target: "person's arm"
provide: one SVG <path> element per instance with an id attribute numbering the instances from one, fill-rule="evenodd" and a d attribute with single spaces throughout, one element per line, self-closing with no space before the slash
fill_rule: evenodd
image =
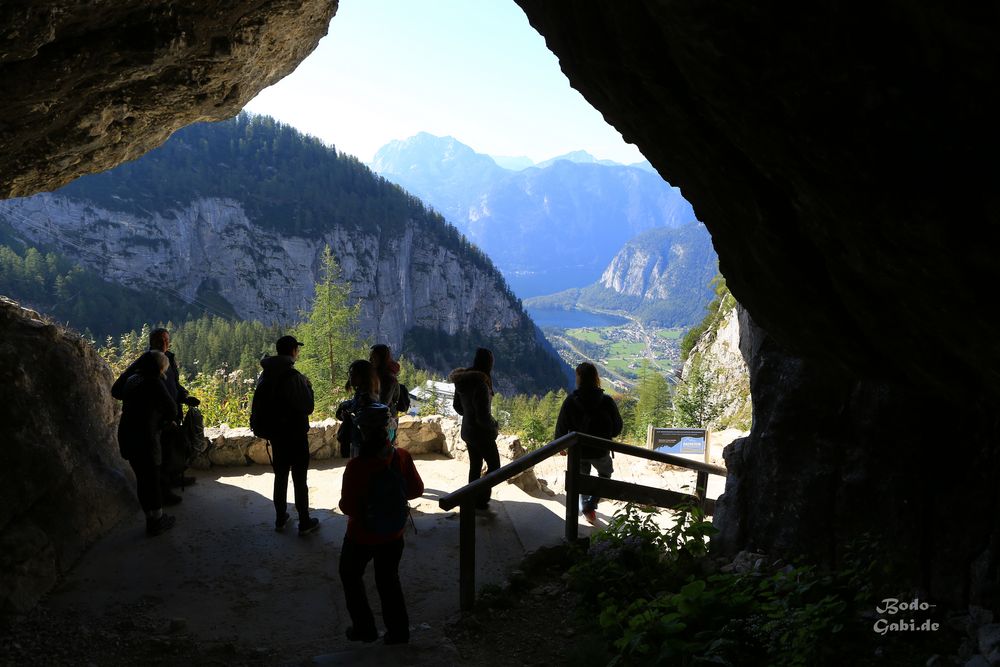
<path id="1" fill-rule="evenodd" d="M 407 499 L 414 499 L 420 497 L 424 491 L 424 484 L 417 470 L 411 455 L 406 450 L 397 450 L 397 454 L 400 459 L 401 470 L 404 480 L 406 496 Z"/>
<path id="2" fill-rule="evenodd" d="M 557 419 L 553 440 L 558 439 L 569 432 L 568 423 L 568 404 L 571 399 L 568 396 L 564 401 L 560 409 Z"/>
<path id="3" fill-rule="evenodd" d="M 338 505 L 340 509 L 346 516 L 353 517 L 361 516 L 363 509 L 363 503 L 364 489 L 362 485 L 358 468 L 360 459 L 353 459 L 348 462 L 343 476 L 341 497 Z"/>
<path id="4" fill-rule="evenodd" d="M 459 392 L 456 390 L 453 397 L 453 408 L 456 413 L 461 416 L 464 415 L 460 398 Z"/>
<path id="5" fill-rule="evenodd" d="M 614 399 L 609 396 L 603 397 L 608 404 L 608 411 L 611 417 L 612 425 L 612 432 L 611 437 L 614 438 L 621 434 L 623 427 L 623 421 Z"/>
<path id="6" fill-rule="evenodd" d="M 297 371 L 292 371 L 287 385 L 289 393 L 290 404 L 296 410 L 301 412 L 306 415 L 312 414 L 314 407 L 314 392 L 307 378 L 302 374 Z"/>
<path id="7" fill-rule="evenodd" d="M 112 397 L 118 400 L 124 400 L 126 391 L 125 392 L 127 380 L 134 374 L 139 359 L 135 359 L 121 374 L 115 381 L 112 386 L 111 391 Z"/>

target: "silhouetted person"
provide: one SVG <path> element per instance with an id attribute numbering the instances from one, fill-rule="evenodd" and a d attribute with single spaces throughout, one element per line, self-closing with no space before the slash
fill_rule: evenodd
<path id="1" fill-rule="evenodd" d="M 388 430 L 390 442 L 395 443 L 398 425 L 398 407 L 400 396 L 400 385 L 398 379 L 400 366 L 392 357 L 391 350 L 387 344 L 376 344 L 371 347 L 369 360 L 378 379 L 378 401 L 389 407 L 390 419 L 388 426 Z"/>
<path id="2" fill-rule="evenodd" d="M 558 417 L 554 437 L 556 439 L 572 431 L 591 435 L 610 440 L 619 435 L 623 427 L 623 422 L 616 404 L 612 398 L 604 393 L 596 367 L 587 361 L 576 367 L 576 390 L 563 401 Z M 580 473 L 588 476 L 593 465 L 600 478 L 610 478 L 614 472 L 610 450 L 604 447 L 582 444 L 577 445 L 580 449 Z M 582 497 L 582 513 L 592 525 L 596 520 L 596 509 L 601 498 L 594 496 Z"/>
<path id="3" fill-rule="evenodd" d="M 348 462 L 344 472 L 339 508 L 349 518 L 339 563 L 339 572 L 352 625 L 345 630 L 348 640 L 371 642 L 379 637 L 365 590 L 363 576 L 368 562 L 374 560 L 375 581 L 381 604 L 383 620 L 386 630 L 383 640 L 387 645 L 409 642 L 409 621 L 399 576 L 398 569 L 404 547 L 403 533 L 408 515 L 407 500 L 419 497 L 423 492 L 424 486 L 409 453 L 390 444 L 387 431 L 389 412 L 387 406 L 373 402 L 355 413 L 354 419 L 362 440 L 359 455 Z"/>
<path id="4" fill-rule="evenodd" d="M 180 497 L 170 491 L 170 487 L 182 487 L 195 483 L 197 478 L 183 475 L 187 465 L 187 444 L 179 428 L 168 426 L 163 433 L 164 464 L 161 470 L 164 498 L 173 504 L 181 501 Z M 160 327 L 151 331 L 149 335 L 149 349 L 159 351 L 165 354 L 170 362 L 165 376 L 166 388 L 177 406 L 175 422 L 178 427 L 182 424 L 184 418 L 182 405 L 193 407 L 200 405 L 200 400 L 192 395 L 181 385 L 178 365 L 174 353 L 170 351 L 170 336 L 168 330 Z"/>
<path id="5" fill-rule="evenodd" d="M 117 430 L 121 455 L 128 460 L 136 476 L 136 489 L 139 502 L 146 516 L 146 530 L 148 535 L 158 535 L 174 526 L 175 518 L 162 513 L 162 491 L 160 475 L 162 460 L 161 434 L 164 424 L 172 421 L 176 412 L 176 405 L 168 392 L 165 374 L 169 366 L 169 360 L 163 353 L 154 350 L 143 353 L 116 381 L 112 387 L 112 396 L 123 401 L 122 416 Z"/>
<path id="6" fill-rule="evenodd" d="M 452 370 L 448 380 L 455 384 L 455 394 L 453 404 L 455 411 L 462 416 L 461 435 L 466 444 L 470 461 L 469 483 L 482 477 L 482 465 L 485 459 L 488 473 L 500 468 L 499 454 L 496 442 L 498 434 L 498 424 L 491 414 L 492 397 L 494 393 L 491 374 L 494 360 L 492 352 L 485 348 L 478 348 L 471 367 Z M 491 492 L 486 490 L 476 502 L 477 509 L 488 509 Z"/>
<path id="7" fill-rule="evenodd" d="M 352 420 L 351 427 L 351 439 L 350 458 L 355 458 L 360 454 L 361 440 L 361 433 L 357 424 L 353 423 L 353 415 L 359 413 L 369 406 L 379 402 L 379 381 L 371 362 L 361 359 L 352 362 L 348 370 L 348 381 L 344 389 L 355 392 L 352 398 L 340 403 L 335 413 L 335 417 L 341 421 Z"/>
<path id="8" fill-rule="evenodd" d="M 305 376 L 293 367 L 302 345 L 293 336 L 285 335 L 276 341 L 277 355 L 263 358 L 260 363 L 263 371 L 258 381 L 258 388 L 265 382 L 272 383 L 271 400 L 278 402 L 272 409 L 280 416 L 274 434 L 270 441 L 273 450 L 272 463 L 275 477 L 274 481 L 273 502 L 276 514 L 275 529 L 280 532 L 286 527 L 289 517 L 287 511 L 287 488 L 289 471 L 293 481 L 295 504 L 299 519 L 298 531 L 301 536 L 319 528 L 319 520 L 309 516 L 309 502 L 307 475 L 310 457 L 308 441 L 309 415 L 314 411 L 314 395 L 311 385 Z"/>

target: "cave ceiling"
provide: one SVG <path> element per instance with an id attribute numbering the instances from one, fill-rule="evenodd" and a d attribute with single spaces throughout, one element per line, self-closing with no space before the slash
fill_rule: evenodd
<path id="1" fill-rule="evenodd" d="M 80 175 L 105 170 L 158 146 L 176 130 L 192 122 L 224 119 L 237 113 L 256 93 L 290 73 L 314 48 L 326 32 L 339 3 L 335 0 L 187 0 L 151 3 L 138 0 L 88 2 L 17 0 L 0 3 L 0 90 L 4 91 L 0 114 L 0 197 L 16 197 L 55 189 Z"/>
<path id="2" fill-rule="evenodd" d="M 1000 198 L 996 191 L 998 14 L 993 6 L 936 2 L 866 6 L 757 3 L 703 3 L 692 0 L 585 3 L 516 0 L 557 57 L 571 83 L 691 201 L 711 232 L 730 288 L 759 324 L 794 351 L 856 373 L 895 378 L 967 396 L 1000 394 L 1000 335 L 990 308 Z M 332 0 L 225 1 L 148 3 L 129 0 L 122 2 L 6 2 L 0 5 L 0 80 L 5 100 L 0 112 L 0 197 L 22 196 L 59 187 L 78 175 L 107 169 L 157 146 L 180 126 L 234 115 L 258 91 L 287 74 L 314 48 L 338 7 Z"/>

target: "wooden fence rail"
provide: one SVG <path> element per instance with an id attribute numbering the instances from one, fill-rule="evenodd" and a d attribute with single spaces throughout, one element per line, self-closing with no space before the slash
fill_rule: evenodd
<path id="1" fill-rule="evenodd" d="M 536 450 L 439 499 L 439 507 L 445 511 L 459 506 L 460 564 L 459 582 L 460 606 L 463 611 L 472 609 L 475 601 L 475 503 L 478 496 L 488 488 L 492 488 L 560 452 L 567 451 L 565 539 L 572 542 L 578 538 L 579 498 L 580 494 L 670 508 L 689 502 L 697 502 L 709 515 L 714 509 L 714 502 L 706 498 L 708 474 L 727 475 L 724 467 L 607 440 L 588 435 L 572 432 Z M 579 474 L 579 444 L 597 445 L 618 453 L 647 459 L 693 470 L 697 473 L 695 493 L 690 494 Z"/>

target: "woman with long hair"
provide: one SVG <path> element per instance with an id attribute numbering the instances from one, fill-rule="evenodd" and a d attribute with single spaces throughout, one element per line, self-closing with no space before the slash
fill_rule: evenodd
<path id="1" fill-rule="evenodd" d="M 496 441 L 498 434 L 498 422 L 492 417 L 491 410 L 493 391 L 492 374 L 494 359 L 492 352 L 485 348 L 478 348 L 471 367 L 454 369 L 449 376 L 449 381 L 455 384 L 454 410 L 462 416 L 461 437 L 466 443 L 470 462 L 469 483 L 481 477 L 482 463 L 486 461 L 488 473 L 500 468 L 499 454 Z M 477 509 L 488 509 L 491 494 L 487 489 L 476 502 Z"/>

